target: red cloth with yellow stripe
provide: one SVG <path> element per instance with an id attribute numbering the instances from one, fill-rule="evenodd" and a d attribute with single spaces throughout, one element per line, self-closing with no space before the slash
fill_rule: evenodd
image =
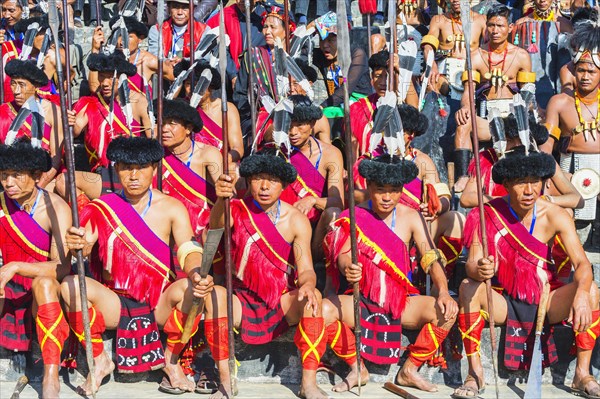
<path id="1" fill-rule="evenodd" d="M 321 317 L 302 317 L 296 331 L 294 341 L 300 352 L 303 369 L 310 370 L 317 370 L 322 357 L 326 350 L 327 342 L 327 336 L 324 325 L 324 319 Z"/>
<path id="2" fill-rule="evenodd" d="M 53 302 L 39 305 L 36 321 L 37 333 L 43 360 L 45 365 L 55 364 L 56 365 L 60 364 L 60 356 L 65 342 L 69 335 L 69 326 L 66 320 L 59 302 Z"/>

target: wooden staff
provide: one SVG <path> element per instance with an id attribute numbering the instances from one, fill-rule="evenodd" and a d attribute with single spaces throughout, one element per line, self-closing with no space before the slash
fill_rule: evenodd
<path id="1" fill-rule="evenodd" d="M 235 384 L 235 346 L 233 326 L 233 286 L 232 275 L 233 271 L 231 255 L 231 223 L 230 198 L 224 199 L 224 226 L 225 232 L 224 249 L 226 276 L 227 304 L 229 353 L 228 365 L 230 376 L 230 385 L 234 396 L 236 391 Z M 221 82 L 222 129 L 223 133 L 223 173 L 229 176 L 228 129 L 228 110 L 226 86 L 226 65 L 227 61 L 226 54 L 223 1 L 220 0 L 221 10 L 219 14 L 219 69 L 222 77 Z"/>
<path id="2" fill-rule="evenodd" d="M 158 70 L 157 93 L 156 126 L 156 133 L 158 141 L 162 146 L 162 135 L 163 113 L 163 95 L 164 87 L 163 89 L 164 53 L 164 49 L 162 28 L 165 16 L 164 0 L 158 0 L 157 5 L 158 38 Z M 157 175 L 157 189 L 162 191 L 162 182 L 163 178 L 162 169 L 162 159 L 160 159 L 158 167 L 159 172 Z"/>
<path id="3" fill-rule="evenodd" d="M 256 137 L 257 112 L 255 94 L 253 66 L 254 60 L 252 48 L 251 11 L 250 0 L 245 0 L 244 4 L 245 6 L 246 28 L 246 49 L 249 62 L 248 85 L 248 91 L 250 104 L 251 120 L 251 143 L 253 143 Z"/>
<path id="4" fill-rule="evenodd" d="M 448 186 L 451 194 L 450 197 L 450 210 L 454 210 L 454 195 L 455 173 L 455 167 L 454 162 L 448 162 L 447 166 L 448 176 Z"/>
<path id="5" fill-rule="evenodd" d="M 470 49 L 471 28 L 470 21 L 470 5 L 468 0 L 461 0 L 461 20 L 463 24 L 463 31 L 465 35 L 466 65 L 468 90 L 470 110 L 470 118 L 472 130 L 471 135 L 475 163 L 478 206 L 480 226 L 479 233 L 484 258 L 487 258 L 489 254 L 488 249 L 487 233 L 485 228 L 484 205 L 481 176 L 481 171 L 479 154 L 478 133 L 476 117 L 476 112 L 472 71 L 472 61 Z M 485 283 L 488 309 L 491 347 L 492 353 L 492 364 L 494 373 L 496 398 L 499 399 L 499 395 L 498 376 L 496 363 L 494 359 L 496 351 L 495 324 L 494 319 L 493 302 L 491 282 L 489 278 Z"/>
<path id="6" fill-rule="evenodd" d="M 29 381 L 28 377 L 26 375 L 22 375 L 17 381 L 16 385 L 10 399 L 20 399 L 20 395 L 24 388 L 25 388 Z"/>
<path id="7" fill-rule="evenodd" d="M 0 104 L 4 104 L 4 79 L 5 81 L 4 72 L 4 65 L 3 52 L 4 46 L 0 44 Z"/>
<path id="8" fill-rule="evenodd" d="M 387 390 L 406 399 L 420 399 L 414 395 L 413 395 L 399 386 L 391 382 L 386 382 L 383 387 Z"/>
<path id="9" fill-rule="evenodd" d="M 390 29 L 390 44 L 389 55 L 388 78 L 388 90 L 396 92 L 396 84 L 394 62 L 395 57 L 394 56 L 397 52 L 396 25 L 396 0 L 388 0 L 388 14 Z"/>
<path id="10" fill-rule="evenodd" d="M 345 144 L 346 165 L 348 182 L 348 203 L 350 223 L 351 260 L 353 265 L 358 263 L 357 250 L 356 225 L 354 190 L 353 165 L 354 165 L 352 142 L 352 134 L 350 120 L 349 93 L 347 78 L 351 61 L 350 48 L 350 44 L 345 0 L 337 0 L 337 20 L 338 60 L 344 79 L 343 89 L 344 97 L 344 110 Z M 360 306 L 360 282 L 353 283 L 353 306 L 354 316 L 357 363 L 358 379 L 358 394 L 361 395 L 361 389 L 362 385 L 361 376 L 362 372 L 361 347 L 361 331 Z"/>
<path id="11" fill-rule="evenodd" d="M 284 17 L 285 23 L 284 21 L 285 29 L 285 41 L 286 47 L 285 51 L 288 52 L 290 51 L 290 40 L 289 17 L 289 0 L 284 0 Z M 291 92 L 292 88 L 292 78 L 291 74 L 288 74 L 289 92 Z"/>
<path id="12" fill-rule="evenodd" d="M 426 177 L 425 176 L 422 182 L 422 203 L 427 205 L 429 200 L 428 195 L 427 184 L 428 186 L 428 178 Z M 426 276 L 426 295 L 429 296 L 431 291 L 431 278 L 429 273 L 427 273 Z M 433 237 L 431 237 L 431 221 L 427 221 L 426 223 L 427 229 L 431 239 L 433 239 Z"/>
<path id="13" fill-rule="evenodd" d="M 195 23 L 194 16 L 194 0 L 189 0 L 189 19 L 188 24 L 189 22 L 190 46 L 190 65 L 193 65 L 195 60 L 195 43 L 194 38 L 195 30 L 194 21 Z M 190 81 L 191 80 L 190 86 L 193 91 L 194 86 L 195 74 L 192 70 Z"/>
<path id="14" fill-rule="evenodd" d="M 67 55 L 65 62 L 67 71 L 66 92 L 65 94 L 65 81 L 61 59 L 59 33 L 59 21 L 56 0 L 50 0 L 48 18 L 55 45 L 56 68 L 59 82 L 58 86 L 60 97 L 61 120 L 65 144 L 66 177 L 72 216 L 72 223 L 75 228 L 80 228 L 79 214 L 77 207 L 77 195 L 75 183 L 75 166 L 73 140 L 73 129 L 69 125 L 67 111 L 71 111 L 70 60 Z M 94 359 L 92 349 L 92 342 L 89 315 L 89 311 L 82 311 L 82 316 L 84 327 L 86 358 L 89 369 L 93 395 L 94 399 L 96 395 L 95 390 L 96 384 Z M 87 310 L 87 292 L 85 276 L 85 269 L 82 251 L 80 248 L 76 253 L 80 298 L 82 308 Z M 65 51 L 68 55 L 68 19 L 64 18 Z M 63 3 L 63 12 L 67 12 L 66 0 Z"/>
<path id="15" fill-rule="evenodd" d="M 102 27 L 102 0 L 95 0 L 96 6 L 96 18 L 97 26 Z"/>

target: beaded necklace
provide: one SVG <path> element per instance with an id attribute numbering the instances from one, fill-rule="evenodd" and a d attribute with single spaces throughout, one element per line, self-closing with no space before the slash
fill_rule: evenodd
<path id="1" fill-rule="evenodd" d="M 460 19 L 460 15 L 456 19 L 451 11 L 450 12 L 448 17 L 451 22 L 452 31 L 452 35 L 448 36 L 446 40 L 449 42 L 454 42 L 454 51 L 460 52 L 465 46 L 465 39 L 464 32 L 462 28 L 462 22 Z M 460 32 L 456 33 L 455 23 Z"/>
<path id="2" fill-rule="evenodd" d="M 328 68 L 327 72 L 326 81 L 328 94 L 329 96 L 333 95 L 334 91 L 342 85 L 344 81 L 344 76 L 343 78 L 341 68 L 337 63 L 332 63 Z"/>
<path id="3" fill-rule="evenodd" d="M 584 120 L 582 113 L 581 107 L 581 103 L 587 106 L 593 104 L 593 102 L 586 103 L 586 100 L 580 97 L 576 89 L 574 96 L 576 110 L 577 112 L 579 121 L 579 125 L 573 130 L 573 134 L 578 134 L 583 133 L 585 141 L 588 142 L 588 132 L 594 141 L 596 140 L 595 133 L 600 133 L 600 89 L 597 89 L 597 96 L 596 101 L 598 109 L 597 114 L 594 120 L 588 122 Z"/>
<path id="4" fill-rule="evenodd" d="M 488 67 L 490 71 L 485 73 L 484 77 L 491 82 L 491 85 L 498 88 L 504 85 L 508 81 L 508 77 L 504 73 L 504 68 L 507 55 L 508 51 L 508 43 L 505 43 L 505 47 L 503 57 L 501 62 L 492 63 L 492 59 L 491 56 L 492 52 L 496 52 L 491 49 L 491 45 L 492 44 L 488 43 Z M 501 68 L 492 68 L 493 65 L 497 65 L 501 63 Z"/>
<path id="5" fill-rule="evenodd" d="M 537 9 L 534 4 L 533 18 L 534 20 L 539 21 L 543 21 L 550 22 L 554 21 L 554 12 L 551 7 L 544 11 Z"/>

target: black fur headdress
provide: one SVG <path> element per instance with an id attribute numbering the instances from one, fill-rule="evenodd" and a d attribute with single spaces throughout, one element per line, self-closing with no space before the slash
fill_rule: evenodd
<path id="1" fill-rule="evenodd" d="M 141 39 L 148 37 L 148 30 L 147 26 L 140 21 L 133 17 L 123 17 L 128 33 L 132 33 L 137 35 Z M 117 21 L 120 17 L 119 15 L 115 15 L 110 21 L 108 25 L 112 27 Z"/>
<path id="2" fill-rule="evenodd" d="M 289 95 L 289 100 L 293 102 L 294 106 L 293 113 L 291 119 L 295 122 L 314 122 L 322 118 L 323 112 L 321 108 L 317 105 L 312 102 L 308 96 L 302 95 Z"/>
<path id="3" fill-rule="evenodd" d="M 197 110 L 192 107 L 185 101 L 181 99 L 168 100 L 164 98 L 163 103 L 163 120 L 173 119 L 187 125 L 192 125 L 192 132 L 199 132 L 203 127 L 203 122 Z M 154 109 L 157 109 L 157 100 L 154 101 Z"/>
<path id="4" fill-rule="evenodd" d="M 117 163 L 121 163 L 129 165 L 145 165 L 159 162 L 164 157 L 164 149 L 157 140 L 144 137 L 127 137 L 121 136 L 111 141 L 107 150 L 107 158 L 111 161 Z"/>
<path id="5" fill-rule="evenodd" d="M 501 184 L 513 180 L 533 177 L 545 180 L 551 178 L 555 173 L 556 167 L 556 163 L 553 157 L 549 154 L 531 151 L 529 155 L 525 155 L 525 149 L 522 145 L 506 153 L 506 156 L 495 164 L 492 169 L 492 179 L 497 184 Z"/>
<path id="6" fill-rule="evenodd" d="M 239 170 L 240 176 L 246 178 L 263 173 L 280 179 L 284 185 L 290 184 L 296 180 L 297 174 L 295 167 L 285 160 L 281 154 L 277 155 L 278 153 L 277 149 L 268 147 L 247 157 L 241 162 Z"/>
<path id="7" fill-rule="evenodd" d="M 365 159 L 360 163 L 358 168 L 359 174 L 369 182 L 373 182 L 379 185 L 403 186 L 415 179 L 418 175 L 418 168 L 414 163 L 400 158 L 396 156 L 391 157 L 389 154 L 384 154 L 372 159 Z"/>
<path id="8" fill-rule="evenodd" d="M 212 77 L 209 87 L 212 91 L 221 89 L 221 79 L 220 74 L 218 70 L 210 66 L 209 62 L 204 59 L 199 59 L 194 69 L 194 79 L 196 83 L 200 77 L 202 73 L 205 69 L 211 69 Z M 188 70 L 191 64 L 189 59 L 183 59 L 175 65 L 173 73 L 176 78 L 181 72 Z"/>
<path id="9" fill-rule="evenodd" d="M 93 71 L 104 72 L 112 72 L 116 71 L 118 75 L 125 73 L 128 77 L 134 76 L 137 72 L 137 68 L 127 60 L 122 52 L 118 50 L 108 56 L 102 53 L 93 53 L 89 55 L 87 62 L 88 68 Z"/>
<path id="10" fill-rule="evenodd" d="M 50 27 L 49 22 L 48 16 L 49 15 L 45 14 L 40 16 L 33 16 L 27 19 L 22 19 L 15 24 L 14 27 L 15 32 L 21 33 L 25 33 L 30 25 L 37 22 L 40 28 L 40 32 L 42 33 Z"/>
<path id="11" fill-rule="evenodd" d="M 28 139 L 18 139 L 11 146 L 0 144 L 0 170 L 13 170 L 19 172 L 25 171 L 32 172 L 48 172 L 51 168 L 51 159 L 49 153 L 41 148 L 34 148 Z"/>
<path id="12" fill-rule="evenodd" d="M 25 61 L 17 59 L 13 59 L 7 63 L 5 69 L 5 73 L 11 78 L 20 78 L 25 79 L 32 83 L 34 86 L 39 87 L 45 86 L 48 82 L 48 77 L 41 69 L 37 67 L 35 60 L 29 60 Z"/>
<path id="13" fill-rule="evenodd" d="M 416 136 L 419 136 L 426 133 L 429 125 L 427 117 L 425 115 L 418 111 L 418 109 L 410 105 L 406 104 L 402 104 L 398 106 L 398 110 L 401 118 L 404 131 L 412 133 Z"/>

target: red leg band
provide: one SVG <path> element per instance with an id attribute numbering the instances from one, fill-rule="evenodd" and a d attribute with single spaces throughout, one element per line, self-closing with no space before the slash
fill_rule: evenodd
<path id="1" fill-rule="evenodd" d="M 600 333 L 600 310 L 593 310 L 592 313 L 592 324 L 586 331 L 581 333 L 575 332 L 575 340 L 577 348 L 583 350 L 592 350 L 594 347 L 597 338 Z"/>
<path id="2" fill-rule="evenodd" d="M 294 338 L 294 342 L 300 351 L 303 369 L 310 370 L 317 370 L 321 359 L 326 350 L 327 342 L 326 332 L 324 326 L 324 319 L 321 317 L 302 317 L 299 324 Z"/>
<path id="3" fill-rule="evenodd" d="M 52 302 L 39 306 L 36 321 L 36 327 L 43 360 L 45 365 L 56 364 L 60 364 L 60 355 L 62 351 L 64 343 L 68 337 L 69 333 L 69 327 L 61 308 L 59 302 Z"/>
<path id="4" fill-rule="evenodd" d="M 102 333 L 106 330 L 105 322 L 102 313 L 96 310 L 94 306 L 88 309 L 89 313 L 91 335 L 93 354 L 94 358 L 98 356 L 103 352 L 104 348 L 102 337 Z M 84 347 L 86 346 L 82 316 L 82 311 L 78 312 L 70 312 L 67 314 L 71 328 Z"/>
<path id="5" fill-rule="evenodd" d="M 166 348 L 174 355 L 179 355 L 187 344 L 183 344 L 181 341 L 183 331 L 188 315 L 183 313 L 176 308 L 173 308 L 173 310 L 170 314 L 162 330 L 167 334 Z M 198 313 L 193 325 L 191 337 L 198 331 L 198 326 L 202 315 Z"/>
<path id="6" fill-rule="evenodd" d="M 356 348 L 356 343 L 354 334 L 346 324 L 339 320 L 326 327 L 327 339 L 327 343 L 331 348 L 335 354 L 337 356 L 343 360 L 349 365 L 351 366 L 356 363 L 357 359 Z"/>
<path id="7" fill-rule="evenodd" d="M 437 248 L 443 253 L 447 260 L 447 263 L 445 268 L 446 274 L 448 277 L 452 276 L 455 267 L 458 259 L 463 250 L 462 239 L 454 237 L 450 237 L 442 235 L 438 241 Z"/>
<path id="8" fill-rule="evenodd" d="M 421 330 L 414 344 L 409 345 L 407 349 L 410 351 L 409 359 L 418 367 L 419 367 L 425 362 L 433 357 L 448 334 L 450 330 L 446 330 L 433 325 L 432 323 L 427 323 Z"/>
<path id="9" fill-rule="evenodd" d="M 485 323 L 483 316 L 480 312 L 475 312 L 471 313 L 462 313 L 458 315 L 458 323 L 466 355 L 471 356 L 480 352 L 480 346 L 481 336 Z"/>
<path id="10" fill-rule="evenodd" d="M 228 325 L 228 321 L 226 317 L 223 317 L 215 319 L 205 319 L 205 335 L 207 344 L 211 351 L 213 359 L 216 362 L 230 358 L 229 357 L 229 348 Z"/>

